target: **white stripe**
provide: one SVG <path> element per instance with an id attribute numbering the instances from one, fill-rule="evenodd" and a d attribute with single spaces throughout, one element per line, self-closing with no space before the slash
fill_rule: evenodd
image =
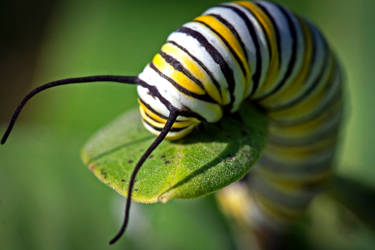
<path id="1" fill-rule="evenodd" d="M 343 113 L 340 109 L 337 112 L 332 115 L 334 116 L 328 116 L 327 119 L 322 122 L 317 128 L 310 131 L 305 132 L 297 134 L 293 133 L 292 134 L 288 133 L 283 133 L 283 129 L 279 130 L 277 125 L 275 126 L 270 125 L 269 128 L 269 137 L 274 137 L 278 139 L 287 141 L 289 140 L 295 142 L 299 142 L 308 141 L 319 136 L 336 127 L 337 128 L 340 124 L 342 117 Z"/>
<path id="2" fill-rule="evenodd" d="M 234 97 L 233 107 L 231 111 L 234 112 L 238 109 L 240 105 L 243 100 L 242 98 L 243 96 L 245 76 L 244 76 L 239 65 L 229 50 L 224 43 L 220 40 L 216 34 L 212 32 L 209 28 L 200 23 L 195 22 L 191 22 L 184 25 L 183 27 L 186 27 L 198 32 L 206 38 L 216 49 L 222 56 L 229 66 L 233 71 L 233 75 L 235 80 Z"/>
<path id="3" fill-rule="evenodd" d="M 281 63 L 280 69 L 278 77 L 276 81 L 278 83 L 282 80 L 288 68 L 289 64 L 292 54 L 292 44 L 291 33 L 288 24 L 288 22 L 285 16 L 278 7 L 271 3 L 261 1 L 256 3 L 264 7 L 268 11 L 275 21 L 276 25 L 280 35 L 280 39 Z M 279 84 L 274 85 L 275 87 Z"/>
<path id="4" fill-rule="evenodd" d="M 205 15 L 214 14 L 219 15 L 231 24 L 237 32 L 243 43 L 245 47 L 248 57 L 248 62 L 252 75 L 255 73 L 257 65 L 256 64 L 256 51 L 253 39 L 251 37 L 245 23 L 239 15 L 231 9 L 218 7 L 214 7 L 209 9 L 202 14 Z M 253 88 L 253 83 L 251 86 L 245 96 L 247 97 Z"/>
<path id="5" fill-rule="evenodd" d="M 295 78 L 300 72 L 302 68 L 305 54 L 305 41 L 303 33 L 302 28 L 298 20 L 293 13 L 286 9 L 286 11 L 288 14 L 292 22 L 296 32 L 297 47 L 295 64 L 294 65 L 292 72 L 289 77 L 280 89 L 279 92 L 286 88 L 292 83 L 294 82 Z M 270 107 L 274 107 L 277 102 L 276 102 Z"/>
<path id="6" fill-rule="evenodd" d="M 255 17 L 251 14 L 249 10 L 239 5 L 232 3 L 228 3 L 230 4 L 224 4 L 230 6 L 231 6 L 239 10 L 244 13 L 252 24 L 259 40 L 260 49 L 262 60 L 262 70 L 260 79 L 258 87 L 258 89 L 260 89 L 263 83 L 265 78 L 268 71 L 269 63 L 270 63 L 269 56 L 270 53 L 268 49 L 267 41 L 260 24 L 259 23 Z"/>
<path id="7" fill-rule="evenodd" d="M 210 55 L 200 44 L 197 40 L 190 36 L 183 33 L 174 32 L 168 37 L 167 41 L 172 41 L 176 43 L 187 50 L 192 55 L 200 60 L 207 68 L 212 74 L 220 86 L 223 91 L 220 92 L 226 96 L 226 100 L 230 101 L 230 95 L 228 89 L 228 84 L 226 81 L 225 77 L 220 68 L 218 64 L 214 61 Z"/>
<path id="8" fill-rule="evenodd" d="M 148 65 L 140 75 L 140 79 L 152 86 L 156 86 L 155 83 L 157 83 L 157 88 L 160 94 L 169 102 L 175 107 L 180 110 L 184 110 L 184 107 L 186 107 L 205 118 L 209 122 L 215 122 L 219 120 L 222 116 L 222 112 L 221 108 L 218 104 L 210 103 L 196 99 L 196 98 L 186 95 L 179 91 L 174 87 L 172 83 L 162 77 L 156 72 L 151 68 Z"/>
<path id="9" fill-rule="evenodd" d="M 168 117 L 170 112 L 169 111 L 165 106 L 158 98 L 154 97 L 150 94 L 148 89 L 139 85 L 137 87 L 138 96 L 147 104 L 154 109 L 157 113 L 161 114 L 166 117 Z"/>

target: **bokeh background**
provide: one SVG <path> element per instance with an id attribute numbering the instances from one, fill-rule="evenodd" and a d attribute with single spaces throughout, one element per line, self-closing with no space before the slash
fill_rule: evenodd
<path id="1" fill-rule="evenodd" d="M 25 109 L 7 145 L 0 148 L 0 249 L 106 249 L 108 241 L 116 232 L 122 220 L 123 198 L 96 179 L 80 161 L 80 149 L 94 132 L 123 112 L 137 106 L 135 87 L 106 83 L 98 84 L 60 87 L 49 91 L 32 100 Z M 3 1 L 1 9 L 0 70 L 1 75 L 0 92 L 0 127 L 2 132 L 14 108 L 27 91 L 39 84 L 62 78 L 98 74 L 112 74 L 135 75 L 139 73 L 164 42 L 168 34 L 201 13 L 207 8 L 222 1 L 194 0 L 185 1 L 119 0 L 110 1 L 92 0 L 38 0 L 34 1 Z M 373 62 L 375 49 L 374 14 L 375 0 L 279 0 L 276 1 L 309 18 L 321 28 L 341 59 L 347 74 L 347 115 L 343 130 L 337 171 L 341 174 L 371 185 L 375 181 L 374 157 L 372 144 L 375 140 L 374 92 Z M 186 201 L 173 201 L 165 205 L 137 205 L 133 207 L 130 228 L 126 238 L 109 249 L 233 249 L 237 247 L 235 237 L 230 230 L 230 222 L 221 214 L 213 196 L 205 198 Z M 311 249 L 372 249 L 375 244 L 375 234 L 352 214 L 341 206 L 323 197 L 315 201 L 304 224 L 296 225 L 294 237 L 296 245 L 308 243 Z"/>

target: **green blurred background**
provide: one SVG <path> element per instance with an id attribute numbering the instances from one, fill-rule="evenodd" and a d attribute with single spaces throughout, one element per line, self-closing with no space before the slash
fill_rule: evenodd
<path id="1" fill-rule="evenodd" d="M 0 249 L 106 249 L 108 241 L 116 232 L 122 220 L 123 199 L 112 190 L 99 182 L 81 162 L 79 154 L 82 146 L 95 131 L 126 110 L 137 106 L 135 87 L 104 83 L 100 84 L 61 87 L 47 92 L 34 99 L 25 109 L 7 145 L 0 148 Z M 38 0 L 13 2 L 5 1 L 2 7 L 1 24 L 2 30 L 0 68 L 2 79 L 0 86 L 0 128 L 4 129 L 13 109 L 20 99 L 32 87 L 48 81 L 69 77 L 97 74 L 112 74 L 135 75 L 149 62 L 171 32 L 220 1 L 197 0 L 183 1 L 125 1 L 75 0 L 55 1 Z M 276 1 L 309 18 L 321 28 L 336 51 L 345 67 L 347 75 L 347 113 L 338 160 L 338 172 L 371 185 L 375 179 L 375 170 L 372 166 L 374 157 L 371 144 L 375 139 L 375 119 L 372 96 L 375 91 L 372 68 L 375 49 L 374 14 L 375 0 L 279 0 Z M 133 210 L 129 231 L 125 239 L 110 249 L 236 249 L 235 240 L 229 229 L 228 222 L 220 213 L 213 197 L 187 201 L 173 201 L 165 205 L 136 205 Z M 313 249 L 373 249 L 375 234 L 359 222 L 345 209 L 323 198 L 313 204 L 308 221 L 309 227 L 297 226 L 297 234 L 303 233 L 312 243 Z"/>

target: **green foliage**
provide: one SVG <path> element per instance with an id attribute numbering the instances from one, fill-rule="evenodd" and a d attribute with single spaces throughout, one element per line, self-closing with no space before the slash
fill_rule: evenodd
<path id="1" fill-rule="evenodd" d="M 51 128 L 40 125 L 18 125 L 14 133 L 6 145 L 0 148 L 1 169 L 0 182 L 0 250 L 11 250 L 21 249 L 34 250 L 77 250 L 87 249 L 94 250 L 145 250 L 170 250 L 174 249 L 189 250 L 194 249 L 217 250 L 224 250 L 233 249 L 231 236 L 224 219 L 216 205 L 213 196 L 209 196 L 203 199 L 170 201 L 166 204 L 154 204 L 150 205 L 134 204 L 131 211 L 131 218 L 128 230 L 124 238 L 114 245 L 109 246 L 108 242 L 118 230 L 122 220 L 124 202 L 123 198 L 101 183 L 92 175 L 80 161 L 79 156 L 79 150 L 87 136 L 75 133 L 69 136 L 57 134 Z M 4 128 L 0 126 L 2 132 Z"/>
<path id="2" fill-rule="evenodd" d="M 133 195 L 133 199 L 139 202 L 150 203 L 161 201 L 165 202 L 175 198 L 194 198 L 211 193 L 243 177 L 258 158 L 265 142 L 267 123 L 263 114 L 246 102 L 236 116 L 229 116 L 215 124 L 202 124 L 186 138 L 175 142 L 164 141 L 153 153 L 146 162 L 138 175 Z M 154 136 L 144 129 L 137 111 L 135 110 L 125 114 L 95 135 L 83 149 L 82 156 L 84 162 L 97 177 L 123 195 L 127 195 L 128 182 L 132 171 L 137 161 L 155 138 Z"/>
<path id="3" fill-rule="evenodd" d="M 109 247 L 107 242 L 120 226 L 123 210 L 123 200 L 114 192 L 100 183 L 80 164 L 77 153 L 87 137 L 116 115 L 136 106 L 136 92 L 133 86 L 95 84 L 91 86 L 63 87 L 41 95 L 33 100 L 23 114 L 7 145 L 0 150 L 1 167 L 0 184 L 0 249 L 26 249 L 30 250 L 59 249 L 151 249 L 197 249 L 214 250 L 229 249 L 230 234 L 224 230 L 219 212 L 210 207 L 206 198 L 188 201 L 178 200 L 163 204 L 133 206 L 129 230 L 125 238 L 116 245 Z M 44 82 L 61 78 L 94 74 L 138 74 L 158 50 L 168 34 L 219 1 L 127 1 L 69 0 L 60 2 L 51 16 L 50 26 L 45 32 L 44 42 L 40 46 L 39 57 L 36 63 L 34 86 Z M 374 17 L 373 12 L 375 1 L 322 1 L 276 0 L 318 24 L 347 68 L 349 103 L 343 138 L 339 171 L 349 176 L 357 176 L 360 182 L 374 183 L 373 152 L 371 145 L 375 137 L 374 128 L 373 96 L 374 90 L 371 55 L 374 51 L 375 32 L 373 32 Z M 318 200 L 310 210 L 313 226 L 307 230 L 310 241 L 315 243 L 315 249 L 373 249 L 375 236 L 360 224 L 354 223 L 348 215 L 329 202 Z M 8 93 L 9 84 L 4 80 L 1 91 Z M 14 19 L 7 19 L 4 24 L 14 28 Z M 370 209 L 371 201 L 357 203 Z M 17 67 L 16 71 L 15 77 L 25 73 Z M 18 100 L 12 99 L 8 102 L 14 106 Z M 2 131 L 8 118 L 5 116 Z M 302 232 L 298 231 L 296 237 L 301 237 Z M 21 123 L 26 116 L 28 123 Z M 25 57 L 27 51 L 20 50 Z M 349 185 L 345 192 L 352 190 Z M 26 93 L 26 88 L 18 94 Z M 28 69 L 34 65 L 25 65 Z M 295 249 L 307 249 L 303 246 Z M 342 223 L 348 224 L 345 228 Z"/>

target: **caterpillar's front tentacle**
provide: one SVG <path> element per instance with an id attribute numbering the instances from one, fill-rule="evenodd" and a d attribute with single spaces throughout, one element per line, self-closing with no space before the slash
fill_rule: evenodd
<path id="1" fill-rule="evenodd" d="M 153 151 L 164 139 L 172 128 L 173 125 L 176 120 L 179 113 L 177 110 L 171 110 L 169 116 L 165 125 L 160 133 L 157 137 L 145 152 L 139 160 L 134 169 L 131 176 L 128 188 L 128 196 L 126 201 L 125 210 L 125 214 L 122 226 L 117 234 L 109 243 L 110 245 L 113 244 L 122 236 L 126 229 L 129 220 L 129 216 L 132 194 L 132 193 L 136 177 L 143 164 L 148 157 Z"/>
<path id="2" fill-rule="evenodd" d="M 102 75 L 97 75 L 95 76 L 91 76 L 72 78 L 63 79 L 47 83 L 36 88 L 27 94 L 20 103 L 15 110 L 12 116 L 9 124 L 1 140 L 1 144 L 5 144 L 11 132 L 20 113 L 25 105 L 32 97 L 41 92 L 50 88 L 64 85 L 73 84 L 85 83 L 92 82 L 97 82 L 101 81 L 106 82 L 115 82 L 129 84 L 138 84 L 138 76 L 124 76 Z"/>

